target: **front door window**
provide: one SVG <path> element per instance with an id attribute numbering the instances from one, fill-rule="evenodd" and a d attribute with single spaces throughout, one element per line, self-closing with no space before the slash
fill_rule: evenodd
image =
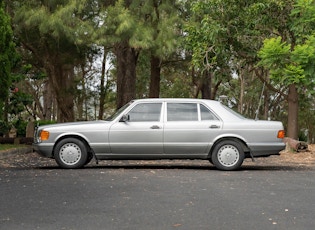
<path id="1" fill-rule="evenodd" d="M 160 121 L 161 107 L 162 104 L 160 103 L 142 103 L 144 104 L 139 104 L 137 105 L 128 113 L 129 117 L 129 122 L 141 122 L 156 121 Z"/>

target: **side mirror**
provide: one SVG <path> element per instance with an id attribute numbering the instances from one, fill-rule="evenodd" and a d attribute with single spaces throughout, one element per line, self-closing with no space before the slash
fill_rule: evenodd
<path id="1" fill-rule="evenodd" d="M 120 120 L 120 122 L 125 122 L 129 121 L 129 115 L 123 115 Z"/>

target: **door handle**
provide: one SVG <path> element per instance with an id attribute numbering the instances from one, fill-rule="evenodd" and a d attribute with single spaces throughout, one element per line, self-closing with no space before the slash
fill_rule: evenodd
<path id="1" fill-rule="evenodd" d="M 149 128 L 153 129 L 159 129 L 161 128 L 157 125 L 154 125 Z"/>
<path id="2" fill-rule="evenodd" d="M 215 129 L 216 129 L 221 127 L 217 125 L 212 125 L 208 128 Z"/>

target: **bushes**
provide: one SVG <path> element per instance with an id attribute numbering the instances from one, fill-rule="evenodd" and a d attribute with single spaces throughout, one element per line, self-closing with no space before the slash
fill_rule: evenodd
<path id="1" fill-rule="evenodd" d="M 9 124 L 4 122 L 0 120 L 0 144 L 31 144 L 33 141 L 33 134 L 29 132 L 27 136 L 26 134 L 27 130 L 26 132 L 28 121 L 20 119 L 17 119 Z M 45 125 L 57 123 L 54 121 L 38 121 L 34 124 L 37 125 Z M 7 137 L 6 133 L 7 135 L 13 126 L 16 130 L 16 138 L 12 137 Z M 27 128 L 33 130 L 33 127 L 31 126 Z"/>
<path id="2" fill-rule="evenodd" d="M 13 122 L 13 127 L 15 127 L 17 131 L 17 137 L 25 137 L 26 135 L 26 127 L 28 122 L 24 120 L 18 119 L 20 120 L 15 120 L 17 121 Z"/>
<path id="3" fill-rule="evenodd" d="M 2 120 L 0 120 L 0 136 L 2 136 L 7 133 L 8 133 L 8 132 L 10 129 L 9 125 L 7 123 Z"/>
<path id="4" fill-rule="evenodd" d="M 0 144 L 20 144 L 31 145 L 33 142 L 33 138 L 31 137 L 26 137 L 16 138 L 12 138 L 0 137 Z"/>

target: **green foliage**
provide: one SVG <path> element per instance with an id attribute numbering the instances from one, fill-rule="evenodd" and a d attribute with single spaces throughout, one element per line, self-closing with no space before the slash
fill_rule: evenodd
<path id="1" fill-rule="evenodd" d="M 20 92 L 13 93 L 11 97 L 10 98 L 9 106 L 8 110 L 10 114 L 14 115 L 18 115 L 25 111 L 26 106 L 31 105 L 33 101 L 33 100 L 32 96 L 26 93 L 19 91 Z"/>
<path id="2" fill-rule="evenodd" d="M 52 124 L 56 124 L 56 121 L 48 120 L 38 120 L 40 121 L 36 121 L 36 125 L 39 126 L 48 125 Z"/>
<path id="3" fill-rule="evenodd" d="M 296 2 L 293 9 L 292 10 L 290 15 L 292 19 L 291 29 L 298 37 L 297 39 L 299 43 L 300 42 L 304 40 L 307 36 L 314 33 L 315 25 L 315 4 L 314 0 L 296 0 Z"/>
<path id="4" fill-rule="evenodd" d="M 33 1 L 23 2 L 15 11 L 14 18 L 14 22 L 16 25 L 15 32 L 26 46 L 29 49 L 34 53 L 36 58 L 39 59 L 36 64 L 41 63 L 45 59 L 58 57 L 58 62 L 65 65 L 80 62 L 87 51 L 87 47 L 85 45 L 90 41 L 91 33 L 90 24 L 85 22 L 90 18 L 85 10 L 91 9 L 89 7 L 83 8 L 87 5 L 87 0 L 79 1 L 75 0 L 59 1 L 52 1 L 44 2 L 37 0 L 31 0 Z M 82 40 L 86 39 L 86 43 L 82 44 Z"/>
<path id="5" fill-rule="evenodd" d="M 315 67 L 314 65 L 315 57 L 314 49 L 315 50 L 314 38 L 315 32 L 315 19 L 314 15 L 315 11 L 315 4 L 314 0 L 296 0 L 294 4 L 290 1 L 287 5 L 280 6 L 289 14 L 283 14 L 282 18 L 278 18 L 280 23 L 273 30 L 280 35 L 278 38 L 270 38 L 266 39 L 262 48 L 258 53 L 258 55 L 261 59 L 259 65 L 264 67 L 269 70 L 272 83 L 287 86 L 294 90 L 288 90 L 288 137 L 297 138 L 298 134 L 298 126 L 296 121 L 298 121 L 298 113 L 303 113 L 307 108 L 301 108 L 299 109 L 295 106 L 301 96 L 314 97 L 314 93 L 315 83 L 314 79 Z M 294 93 L 297 88 L 298 94 Z"/>
<path id="6" fill-rule="evenodd" d="M 15 20 L 19 22 L 24 21 L 26 27 L 37 28 L 40 34 L 48 34 L 58 40 L 64 38 L 73 42 L 75 42 L 78 37 L 77 27 L 80 23 L 84 27 L 83 21 L 83 11 L 86 1 L 69 0 L 65 1 L 51 1 L 45 2 L 33 0 L 21 5 L 18 10 L 15 16 Z"/>
<path id="7" fill-rule="evenodd" d="M 260 65 L 267 66 L 265 67 L 271 68 L 275 66 L 279 66 L 280 64 L 280 67 L 288 62 L 291 47 L 286 42 L 282 42 L 281 36 L 276 38 L 265 39 L 263 47 L 258 53 L 258 55 L 262 60 L 260 61 Z"/>
<path id="8" fill-rule="evenodd" d="M 281 37 L 266 39 L 262 48 L 258 53 L 258 56 L 262 59 L 258 64 L 265 67 L 270 70 L 270 77 L 276 82 L 287 85 L 294 84 L 309 85 L 311 90 L 314 83 L 313 77 L 315 72 L 315 65 L 314 67 L 315 55 L 314 51 L 315 49 L 315 42 L 314 36 L 309 36 L 304 44 L 299 44 L 293 47 L 286 42 L 281 42 Z"/>
<path id="9" fill-rule="evenodd" d="M 10 125 L 6 122 L 2 120 L 0 120 L 0 136 L 2 136 L 7 133 L 10 129 Z"/>
<path id="10" fill-rule="evenodd" d="M 0 106 L 7 99 L 9 91 L 9 87 L 11 86 L 11 70 L 14 64 L 16 52 L 15 54 L 15 46 L 13 42 L 13 34 L 10 23 L 10 19 L 8 15 L 5 13 L 4 9 L 4 5 L 1 0 L 0 5 Z M 0 114 L 1 118 L 3 114 Z"/>
<path id="11" fill-rule="evenodd" d="M 161 83 L 161 97 L 170 98 L 189 98 L 192 96 L 191 93 L 191 83 L 190 83 L 188 78 L 187 77 L 175 75 L 176 76 L 167 76 L 169 77 L 163 79 Z"/>
<path id="12" fill-rule="evenodd" d="M 25 137 L 26 135 L 26 130 L 27 124 L 28 122 L 24 120 L 20 119 L 16 119 L 18 120 L 12 122 L 13 127 L 15 127 L 17 131 L 17 137 Z"/>
<path id="13" fill-rule="evenodd" d="M 185 25 L 185 48 L 191 52 L 192 56 L 192 66 L 199 77 L 202 78 L 204 71 L 210 72 L 213 77 L 212 84 L 228 82 L 232 80 L 232 73 L 237 74 L 238 68 L 242 68 L 252 64 L 256 58 L 256 51 L 259 46 L 261 32 L 257 28 L 260 21 L 260 14 L 259 10 L 265 7 L 265 3 L 257 3 L 257 1 L 221 0 L 213 0 L 199 1 L 191 1 L 190 7 L 192 12 L 189 19 Z M 238 63 L 244 63 L 241 65 Z"/>
<path id="14" fill-rule="evenodd" d="M 303 94 L 301 94 L 299 99 L 300 103 L 300 108 L 303 108 L 300 110 L 299 117 L 301 130 L 300 133 L 300 138 L 304 138 L 299 140 L 305 140 L 306 141 L 310 143 L 315 143 L 315 118 L 314 114 L 315 110 L 314 109 L 315 105 L 314 101 L 314 97 L 309 95 Z"/>
<path id="15" fill-rule="evenodd" d="M 180 38 L 178 29 L 181 23 L 177 10 L 176 1 L 145 1 L 137 0 L 127 3 L 123 0 L 116 0 L 113 5 L 106 6 L 102 9 L 101 18 L 105 23 L 96 29 L 94 34 L 98 44 L 109 46 L 122 41 L 127 41 L 132 48 L 150 50 L 156 55 L 160 57 L 164 57 L 171 53 L 175 50 Z"/>

